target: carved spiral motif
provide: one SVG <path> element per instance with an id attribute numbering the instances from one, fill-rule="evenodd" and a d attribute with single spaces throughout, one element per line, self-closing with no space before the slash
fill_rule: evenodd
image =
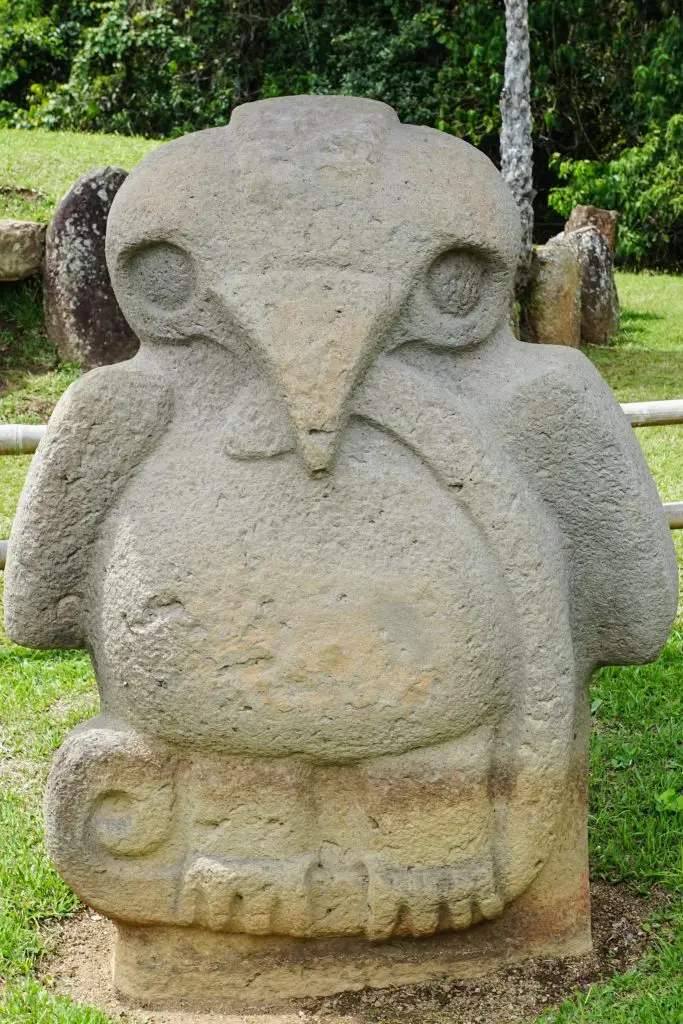
<path id="1" fill-rule="evenodd" d="M 158 849 L 171 836 L 175 795 L 175 766 L 166 751 L 148 746 L 144 739 L 134 732 L 110 728 L 96 720 L 87 727 L 73 733 L 58 753 L 50 777 L 46 801 L 48 841 L 53 858 L 70 884 L 80 883 L 79 890 L 87 901 L 92 894 L 83 887 L 83 868 L 88 865 L 87 874 L 99 883 L 105 870 L 111 870 L 110 858 L 123 859 L 142 857 Z"/>
<path id="2" fill-rule="evenodd" d="M 112 790 L 101 795 L 94 806 L 90 821 L 90 832 L 95 844 L 115 857 L 142 856 L 153 852 L 169 837 L 172 821 L 173 787 L 169 784 L 151 784 L 132 791 Z"/>

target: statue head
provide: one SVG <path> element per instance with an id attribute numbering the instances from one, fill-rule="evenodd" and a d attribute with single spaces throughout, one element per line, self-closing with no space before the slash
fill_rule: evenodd
<path id="1" fill-rule="evenodd" d="M 389 106 L 365 99 L 303 96 L 240 106 L 228 126 L 196 133 L 159 148 L 140 164 L 117 194 L 108 222 L 107 257 L 118 302 L 143 344 L 186 345 L 199 338 L 212 340 L 237 352 L 250 350 L 275 382 L 293 423 L 300 453 L 312 473 L 325 469 L 333 457 L 351 391 L 378 354 L 414 340 L 439 349 L 477 345 L 506 323 L 518 248 L 519 216 L 514 202 L 496 169 L 484 155 L 460 140 L 429 128 L 401 124 Z"/>

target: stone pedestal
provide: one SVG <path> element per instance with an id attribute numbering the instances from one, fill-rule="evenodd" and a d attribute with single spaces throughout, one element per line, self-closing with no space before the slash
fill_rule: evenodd
<path id="1" fill-rule="evenodd" d="M 114 987 L 123 1001 L 149 1008 L 171 1007 L 190 1000 L 194 1007 L 209 1010 L 220 1004 L 238 1009 L 273 1006 L 295 999 L 319 997 L 342 991 L 415 984 L 420 985 L 445 979 L 461 980 L 479 976 L 533 956 L 580 956 L 591 949 L 588 880 L 582 865 L 583 849 L 564 884 L 544 893 L 541 881 L 510 908 L 505 917 L 493 922 L 480 923 L 463 932 L 445 933 L 420 939 L 400 938 L 373 944 L 361 939 L 304 940 L 219 934 L 202 929 L 155 926 L 141 927 L 118 925 L 114 963 Z"/>

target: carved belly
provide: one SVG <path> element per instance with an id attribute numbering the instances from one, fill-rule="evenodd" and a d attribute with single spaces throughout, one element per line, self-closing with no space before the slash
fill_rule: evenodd
<path id="1" fill-rule="evenodd" d="M 325 480 L 310 479 L 294 454 L 258 461 L 224 460 L 224 476 L 216 478 L 216 455 L 198 456 L 194 465 L 173 466 L 172 451 L 154 461 L 156 507 L 142 507 L 135 494 L 149 492 L 150 480 L 132 487 L 111 520 L 102 541 L 107 565 L 100 618 L 89 631 L 105 708 L 130 718 L 146 731 L 165 740 L 231 753 L 281 755 L 299 752 L 323 760 L 363 758 L 433 744 L 466 733 L 484 723 L 495 724 L 511 705 L 511 695 L 519 681 L 517 629 L 512 604 L 497 563 L 455 495 L 442 487 L 416 455 L 368 426 L 351 428 L 333 474 Z"/>

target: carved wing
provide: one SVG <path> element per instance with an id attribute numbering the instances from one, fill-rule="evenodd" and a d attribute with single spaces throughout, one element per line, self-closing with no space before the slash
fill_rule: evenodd
<path id="1" fill-rule="evenodd" d="M 546 354 L 547 369 L 520 387 L 507 409 L 505 434 L 509 453 L 537 493 L 552 510 L 566 538 L 574 640 L 594 664 L 626 664 L 646 662 L 659 656 L 676 612 L 678 587 L 676 558 L 662 505 L 639 445 L 630 426 L 605 381 L 582 354 L 570 349 L 559 349 Z"/>
<path id="2" fill-rule="evenodd" d="M 498 863 L 505 866 L 505 900 L 509 902 L 525 890 L 552 852 L 557 838 L 573 829 L 582 776 L 571 770 L 576 756 L 576 693 L 597 663 L 643 662 L 656 656 L 667 636 L 676 608 L 676 563 L 666 520 L 648 470 L 631 429 L 609 389 L 583 356 L 570 350 L 547 351 L 506 340 L 491 351 L 469 350 L 447 360 L 428 352 L 390 356 L 378 361 L 357 397 L 353 411 L 416 452 L 469 515 L 501 568 L 509 596 L 509 623 L 524 672 L 516 681 L 516 705 L 499 730 L 496 757 L 505 792 L 495 793 Z"/>
<path id="3" fill-rule="evenodd" d="M 102 521 L 136 467 L 152 449 L 171 416 L 171 396 L 161 379 L 123 364 L 93 370 L 71 386 L 58 403 L 32 464 L 21 497 L 10 540 L 5 578 L 5 620 L 7 633 L 15 642 L 34 648 L 76 648 L 84 646 L 80 612 L 87 595 L 85 591 L 90 551 Z"/>

